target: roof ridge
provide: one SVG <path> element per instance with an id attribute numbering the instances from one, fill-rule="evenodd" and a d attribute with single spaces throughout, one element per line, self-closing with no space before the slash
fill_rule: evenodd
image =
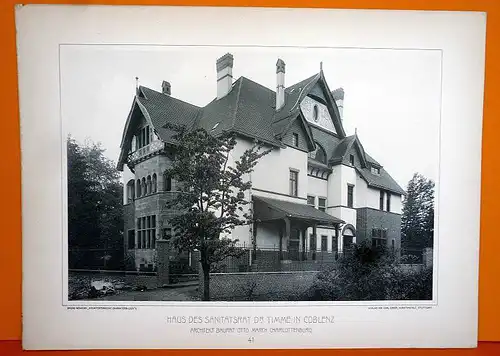
<path id="1" fill-rule="evenodd" d="M 140 88 L 146 89 L 155 93 L 162 97 L 164 97 L 181 102 L 181 103 L 189 105 L 197 109 L 200 109 L 201 107 L 173 96 L 164 94 L 163 93 L 150 88 L 144 86 L 140 86 Z M 147 100 L 151 100 L 150 99 L 146 97 L 145 99 Z"/>
<path id="2" fill-rule="evenodd" d="M 276 91 L 271 89 L 266 86 L 251 79 L 244 76 L 240 76 L 237 80 L 244 79 L 265 89 L 270 92 L 275 94 L 276 92 Z"/>

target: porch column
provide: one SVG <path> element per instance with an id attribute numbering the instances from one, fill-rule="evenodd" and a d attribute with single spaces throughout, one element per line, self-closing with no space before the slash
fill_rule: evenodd
<path id="1" fill-rule="evenodd" d="M 290 219 L 286 217 L 284 219 L 285 225 L 285 229 L 284 233 L 285 241 L 287 241 L 287 243 L 290 239 L 291 229 Z M 283 253 L 282 255 L 283 249 L 283 244 L 282 246 L 283 235 L 280 235 L 280 260 L 284 259 L 283 258 Z"/>
<path id="2" fill-rule="evenodd" d="M 303 228 L 301 232 L 302 236 L 302 260 L 306 260 L 306 246 L 307 232 L 307 228 Z"/>
<path id="3" fill-rule="evenodd" d="M 316 257 L 317 245 L 318 241 L 317 240 L 317 225 L 315 224 L 311 227 L 313 227 L 313 230 L 312 235 L 315 243 L 313 247 L 315 249 L 311 249 L 312 258 L 314 261 Z"/>

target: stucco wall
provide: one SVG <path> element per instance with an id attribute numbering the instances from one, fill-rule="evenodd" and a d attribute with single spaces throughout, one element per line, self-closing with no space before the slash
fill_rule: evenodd
<path id="1" fill-rule="evenodd" d="M 253 183 L 253 188 L 274 192 L 285 195 L 289 195 L 289 185 L 290 169 L 298 170 L 298 196 L 305 199 L 307 195 L 307 152 L 289 147 L 280 149 L 274 149 L 260 160 L 251 174 L 251 179 Z M 245 150 L 249 148 L 253 145 L 250 141 L 238 138 L 238 143 L 231 155 L 230 165 L 241 156 Z"/>
<path id="2" fill-rule="evenodd" d="M 327 199 L 326 204 L 327 207 L 330 203 L 328 197 L 328 181 L 326 180 L 314 177 L 308 176 L 308 195 L 311 195 L 315 197 L 315 205 L 317 208 L 318 204 L 318 198 L 325 198 Z"/>
<path id="3" fill-rule="evenodd" d="M 337 133 L 334 126 L 329 112 L 327 106 L 309 97 L 305 97 L 300 105 L 303 113 L 307 121 L 308 121 L 312 124 L 317 125 L 333 133 Z M 316 122 L 313 117 L 313 109 L 316 104 L 318 107 L 318 119 Z"/>

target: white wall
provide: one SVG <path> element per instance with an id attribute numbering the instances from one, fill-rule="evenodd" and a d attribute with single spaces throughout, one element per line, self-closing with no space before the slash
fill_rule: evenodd
<path id="1" fill-rule="evenodd" d="M 307 187 L 308 183 L 307 178 L 307 153 L 290 147 L 280 149 L 274 149 L 268 154 L 260 159 L 251 175 L 253 189 L 254 188 L 280 193 L 281 194 L 289 195 L 289 184 L 290 168 L 299 171 L 298 178 L 298 196 L 302 198 L 307 198 Z M 231 155 L 232 161 L 237 160 L 246 149 L 250 148 L 254 144 L 249 141 L 238 138 L 238 143 Z"/>
<path id="2" fill-rule="evenodd" d="M 356 178 L 356 208 L 367 207 L 376 209 L 380 209 L 379 208 L 380 189 L 374 189 L 369 187 L 364 179 L 357 175 Z"/>
<path id="3" fill-rule="evenodd" d="M 391 198 L 391 212 L 399 214 L 402 214 L 402 197 L 397 195 L 392 195 Z"/>
<path id="4" fill-rule="evenodd" d="M 328 181 L 326 180 L 321 179 L 308 176 L 308 195 L 311 195 L 315 197 L 315 205 L 317 208 L 318 204 L 318 197 L 325 198 L 327 199 L 326 204 L 326 206 L 330 205 L 330 202 L 328 198 Z"/>
<path id="5" fill-rule="evenodd" d="M 334 166 L 331 173 L 328 178 L 327 186 L 327 190 L 328 206 L 337 206 L 342 205 L 341 184 L 342 180 L 341 177 L 341 166 Z"/>

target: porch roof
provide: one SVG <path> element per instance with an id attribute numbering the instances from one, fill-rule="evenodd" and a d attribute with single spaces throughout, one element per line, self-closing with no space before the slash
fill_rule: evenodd
<path id="1" fill-rule="evenodd" d="M 346 223 L 340 219 L 319 210 L 306 204 L 304 204 L 287 201 L 258 196 L 253 195 L 253 199 L 255 203 L 254 210 L 255 218 L 265 221 L 266 220 L 273 220 L 287 217 L 292 218 L 309 221 L 321 224 L 339 224 Z"/>

